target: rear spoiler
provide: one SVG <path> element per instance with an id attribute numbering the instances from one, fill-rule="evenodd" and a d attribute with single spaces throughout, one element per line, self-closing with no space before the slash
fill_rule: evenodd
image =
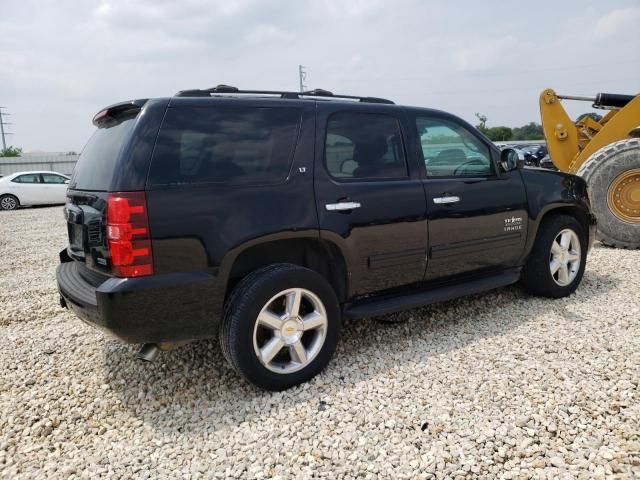
<path id="1" fill-rule="evenodd" d="M 140 111 L 148 99 L 138 99 L 135 100 L 114 104 L 107 107 L 98 112 L 93 118 L 92 123 L 99 128 L 108 128 L 116 125 L 127 119 L 134 118 Z"/>

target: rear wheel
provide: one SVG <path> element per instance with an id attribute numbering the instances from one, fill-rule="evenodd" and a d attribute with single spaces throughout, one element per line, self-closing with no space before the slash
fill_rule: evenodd
<path id="1" fill-rule="evenodd" d="M 11 195 L 4 195 L 0 197 L 0 209 L 5 210 L 13 210 L 17 209 L 20 205 L 19 201 L 15 196 Z"/>
<path id="2" fill-rule="evenodd" d="M 587 247 L 585 230 L 575 218 L 567 215 L 553 214 L 540 225 L 533 249 L 523 270 L 522 277 L 522 282 L 527 290 L 537 295 L 555 298 L 568 296 L 576 290 L 583 276 L 586 259 Z"/>
<path id="3" fill-rule="evenodd" d="M 225 313 L 220 332 L 220 341 L 224 355 L 237 372 L 254 385 L 270 390 L 282 390 L 309 380 L 326 366 L 335 350 L 340 328 L 340 308 L 332 287 L 316 272 L 302 267 L 286 264 L 279 264 L 269 266 L 252 273 L 240 282 L 233 291 L 225 307 Z"/>
<path id="4" fill-rule="evenodd" d="M 598 221 L 597 237 L 607 246 L 636 249 L 640 247 L 640 139 L 631 138 L 613 143 L 601 149 L 590 157 L 582 166 L 577 173 L 585 179 L 590 187 L 592 207 Z"/>

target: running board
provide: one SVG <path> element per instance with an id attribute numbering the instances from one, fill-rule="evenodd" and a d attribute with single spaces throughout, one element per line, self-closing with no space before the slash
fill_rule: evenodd
<path id="1" fill-rule="evenodd" d="M 344 313 L 347 318 L 356 319 L 383 315 L 465 296 L 479 293 L 516 283 L 520 277 L 521 268 L 517 268 L 504 271 L 500 273 L 454 284 L 416 291 L 408 294 L 385 295 L 380 297 L 368 298 L 346 305 Z"/>

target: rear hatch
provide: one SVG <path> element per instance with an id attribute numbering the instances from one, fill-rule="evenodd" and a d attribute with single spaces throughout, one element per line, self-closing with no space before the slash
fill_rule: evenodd
<path id="1" fill-rule="evenodd" d="M 69 186 L 64 212 L 67 223 L 69 242 L 67 253 L 70 258 L 81 263 L 80 274 L 88 281 L 96 287 L 112 274 L 111 258 L 107 236 L 107 211 L 108 193 L 113 187 L 117 173 L 126 168 L 122 161 L 128 158 L 128 151 L 132 143 L 139 115 L 146 101 L 138 100 L 107 107 L 95 116 L 93 122 L 98 128 L 84 148 L 75 167 Z"/>

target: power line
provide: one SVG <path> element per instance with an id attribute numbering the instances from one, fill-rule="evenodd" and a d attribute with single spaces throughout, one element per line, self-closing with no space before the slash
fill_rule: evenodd
<path id="1" fill-rule="evenodd" d="M 300 92 L 302 92 L 306 91 L 307 86 L 304 82 L 306 79 L 307 74 L 306 71 L 305 67 L 303 65 L 299 65 L 299 86 Z"/>
<path id="2" fill-rule="evenodd" d="M 11 123 L 4 122 L 3 118 L 3 114 L 5 116 L 9 116 L 10 114 L 2 111 L 2 109 L 7 107 L 4 107 L 0 106 L 0 135 L 2 139 L 2 144 L 3 150 L 6 150 L 6 135 L 11 135 L 11 133 L 5 131 L 4 127 L 7 125 L 11 125 Z"/>

